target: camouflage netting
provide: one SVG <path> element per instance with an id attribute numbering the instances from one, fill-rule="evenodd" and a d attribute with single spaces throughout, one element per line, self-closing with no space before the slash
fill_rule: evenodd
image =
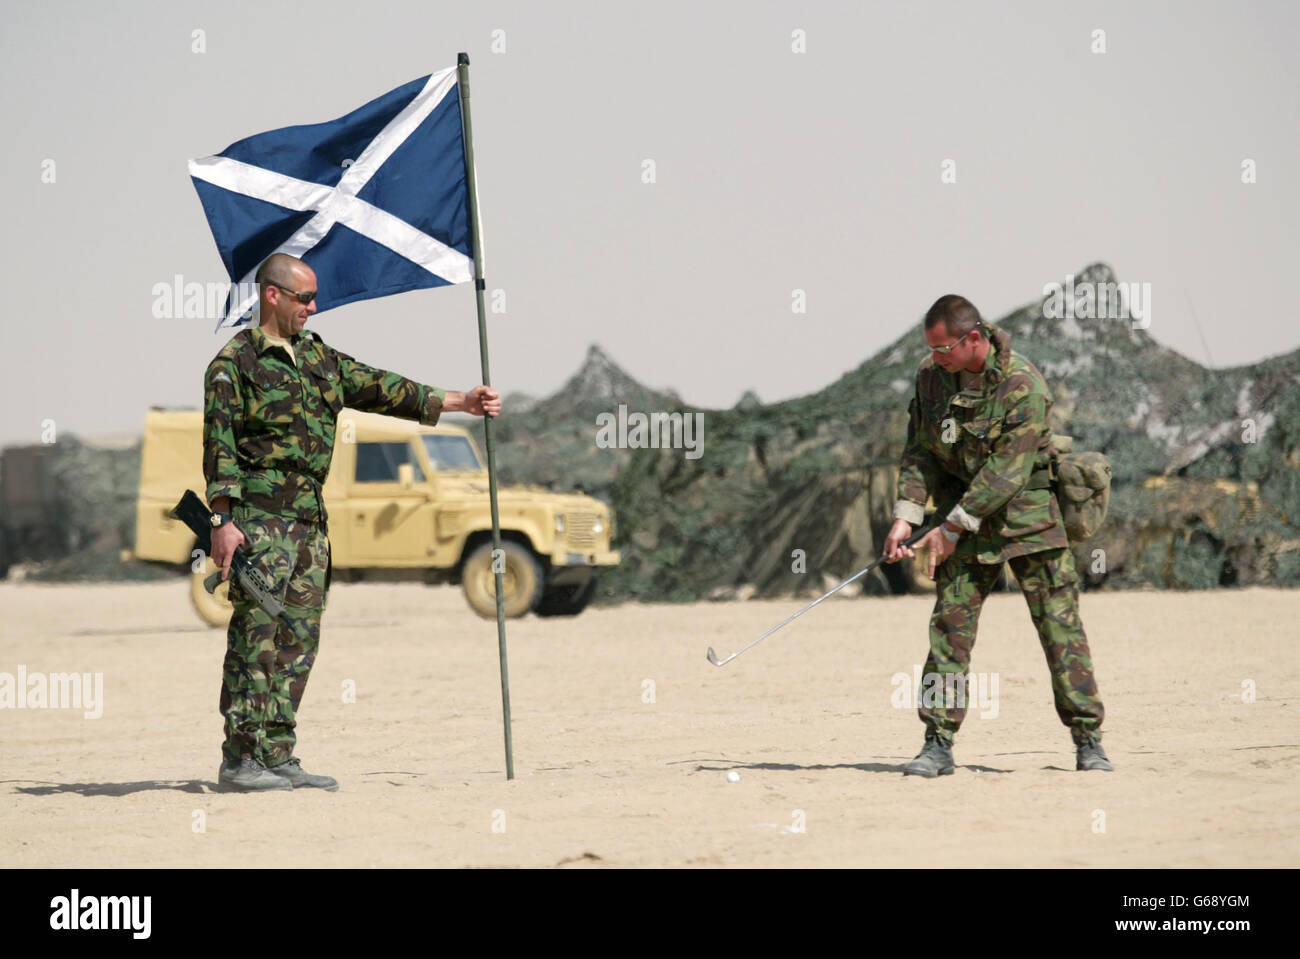
<path id="1" fill-rule="evenodd" d="M 1054 427 L 1075 437 L 1075 450 L 1104 452 L 1115 467 L 1109 516 L 1095 538 L 1074 548 L 1089 587 L 1201 589 L 1222 585 L 1300 586 L 1300 351 L 1244 367 L 1211 371 L 1165 347 L 1124 319 L 1046 318 L 1040 301 L 995 321 L 1043 372 L 1055 396 Z M 603 451 L 594 448 L 594 416 L 559 420 L 550 427 L 564 432 L 563 447 L 547 461 L 573 464 L 573 474 L 596 480 L 587 490 L 605 495 L 604 479 L 616 475 L 607 495 L 617 510 L 622 567 L 602 574 L 603 595 L 686 600 L 751 583 L 759 595 L 819 592 L 875 559 L 892 518 L 893 484 L 916 367 L 926 352 L 918 329 L 909 329 L 895 342 L 821 392 L 782 403 L 756 406 L 751 397 L 731 410 L 706 412 L 704 457 L 691 461 L 675 450 Z M 638 397 L 641 411 L 680 409 L 680 401 L 663 402 L 616 369 L 605 377 L 621 384 L 618 396 L 586 396 L 593 411 Z M 539 445 L 553 437 L 533 415 L 567 401 L 564 390 L 513 422 L 514 435 L 532 435 Z M 867 578 L 866 592 L 920 588 L 913 571 L 891 567 Z M 1116 282 L 1110 267 L 1096 264 L 1080 272 L 1075 284 Z M 524 447 L 516 445 L 503 454 L 520 474 L 532 463 Z M 796 548 L 806 555 L 807 573 L 792 572 Z"/>
<path id="2" fill-rule="evenodd" d="M 59 545 L 55 556 L 30 566 L 28 578 L 42 581 L 155 579 L 172 574 L 149 564 L 121 560 L 121 552 L 133 547 L 136 500 L 139 482 L 140 444 L 119 448 L 95 446 L 65 432 L 51 448 L 45 467 L 48 484 L 45 507 L 54 542 Z"/>
<path id="3" fill-rule="evenodd" d="M 583 490 L 613 503 L 623 564 L 601 573 L 600 601 L 623 598 L 682 601 L 743 591 L 766 595 L 819 593 L 876 558 L 891 520 L 896 471 L 917 364 L 926 353 L 918 325 L 830 386 L 809 396 L 765 406 L 750 392 L 733 409 L 705 412 L 704 456 L 691 460 L 680 450 L 600 449 L 595 442 L 598 414 L 615 412 L 621 403 L 633 412 L 689 412 L 677 394 L 643 387 L 593 345 L 581 369 L 554 395 L 510 409 L 496 432 L 501 481 Z M 995 321 L 1045 376 L 1054 396 L 1053 427 L 1074 437 L 1076 451 L 1103 451 L 1115 469 L 1108 518 L 1092 541 L 1074 546 L 1080 570 L 1090 588 L 1205 588 L 1235 585 L 1300 586 L 1300 350 L 1243 367 L 1212 371 L 1166 348 L 1124 319 L 1046 318 L 1040 300 Z M 156 572 L 119 562 L 118 550 L 131 547 L 139 451 L 95 449 L 70 438 L 57 443 L 54 491 L 60 505 L 58 537 L 75 551 L 40 572 L 41 577 L 118 577 Z M 921 588 L 914 572 L 899 565 L 871 574 L 862 585 L 867 594 Z M 1074 283 L 1115 283 L 1111 268 L 1098 264 L 1081 271 Z M 799 549 L 806 572 L 795 572 Z"/>

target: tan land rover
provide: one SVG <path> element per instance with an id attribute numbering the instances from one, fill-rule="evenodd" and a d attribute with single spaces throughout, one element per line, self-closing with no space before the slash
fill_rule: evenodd
<path id="1" fill-rule="evenodd" d="M 470 606 L 484 618 L 496 618 L 487 470 L 471 435 L 463 427 L 441 424 L 433 428 L 389 417 L 346 410 L 340 414 L 331 469 L 324 487 L 335 581 L 368 578 L 421 578 L 428 583 L 461 583 Z M 606 504 L 585 494 L 560 494 L 537 487 L 502 487 L 498 489 L 506 615 L 578 615 L 595 593 L 597 568 L 618 564 L 621 555 L 610 548 L 615 516 Z M 187 488 L 202 496 L 202 412 L 152 410 L 147 416 L 143 443 L 134 558 L 193 567 L 190 592 L 199 615 L 214 627 L 227 625 L 231 612 L 227 583 L 207 594 L 202 581 L 215 568 L 207 557 L 201 567 L 194 556 L 195 537 L 183 523 L 169 515 Z"/>

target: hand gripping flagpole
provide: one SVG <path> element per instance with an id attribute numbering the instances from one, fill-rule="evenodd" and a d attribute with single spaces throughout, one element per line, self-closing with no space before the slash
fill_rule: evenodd
<path id="1" fill-rule="evenodd" d="M 475 276 L 475 286 L 483 385 L 491 386 L 485 313 L 485 290 L 480 221 L 472 140 L 472 128 L 470 110 L 469 56 L 461 51 L 458 55 L 458 88 L 463 130 L 463 140 L 472 233 L 472 248 Z M 497 620 L 507 780 L 514 778 L 504 605 L 503 573 L 494 444 L 491 417 L 484 414 L 483 421 L 488 465 Z"/>

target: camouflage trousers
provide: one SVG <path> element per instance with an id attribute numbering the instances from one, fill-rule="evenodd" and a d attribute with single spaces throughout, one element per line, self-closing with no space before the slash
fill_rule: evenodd
<path id="1" fill-rule="evenodd" d="M 237 761 L 244 755 L 273 767 L 291 759 L 296 741 L 296 717 L 319 643 L 320 618 L 325 604 L 328 549 L 326 533 L 322 526 L 235 507 L 234 522 L 248 537 L 250 557 L 271 580 L 287 614 L 303 625 L 311 641 L 299 640 L 288 626 L 268 614 L 233 581 L 229 591 L 234 610 L 228 631 L 220 704 L 225 734 L 222 750 L 225 761 Z"/>
<path id="2" fill-rule="evenodd" d="M 1091 738 L 1100 740 L 1104 710 L 1095 682 L 1088 644 L 1078 611 L 1078 577 L 1072 553 L 1066 548 L 1034 553 L 1009 560 L 1023 592 L 1049 668 L 1056 712 L 1077 745 Z M 936 600 L 930 624 L 930 651 L 924 674 L 941 674 L 946 689 L 956 682 L 965 685 L 982 604 L 1001 576 L 1002 564 L 980 564 L 962 547 L 936 570 Z M 955 700 L 961 707 L 923 705 L 917 710 L 922 721 L 940 740 L 949 744 L 966 716 L 965 695 Z M 948 680 L 953 673 L 962 679 Z"/>

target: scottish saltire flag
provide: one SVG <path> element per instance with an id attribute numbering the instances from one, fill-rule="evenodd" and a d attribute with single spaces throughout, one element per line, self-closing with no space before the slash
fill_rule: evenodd
<path id="1" fill-rule="evenodd" d="M 258 301 L 253 277 L 259 264 L 274 251 L 301 257 L 316 271 L 319 287 L 318 312 L 356 301 L 410 290 L 471 281 L 473 277 L 471 226 L 456 68 L 450 68 L 401 86 L 337 120 L 270 131 L 238 141 L 216 155 L 190 161 L 188 167 L 233 286 L 227 312 L 216 329 L 245 325 Z"/>

